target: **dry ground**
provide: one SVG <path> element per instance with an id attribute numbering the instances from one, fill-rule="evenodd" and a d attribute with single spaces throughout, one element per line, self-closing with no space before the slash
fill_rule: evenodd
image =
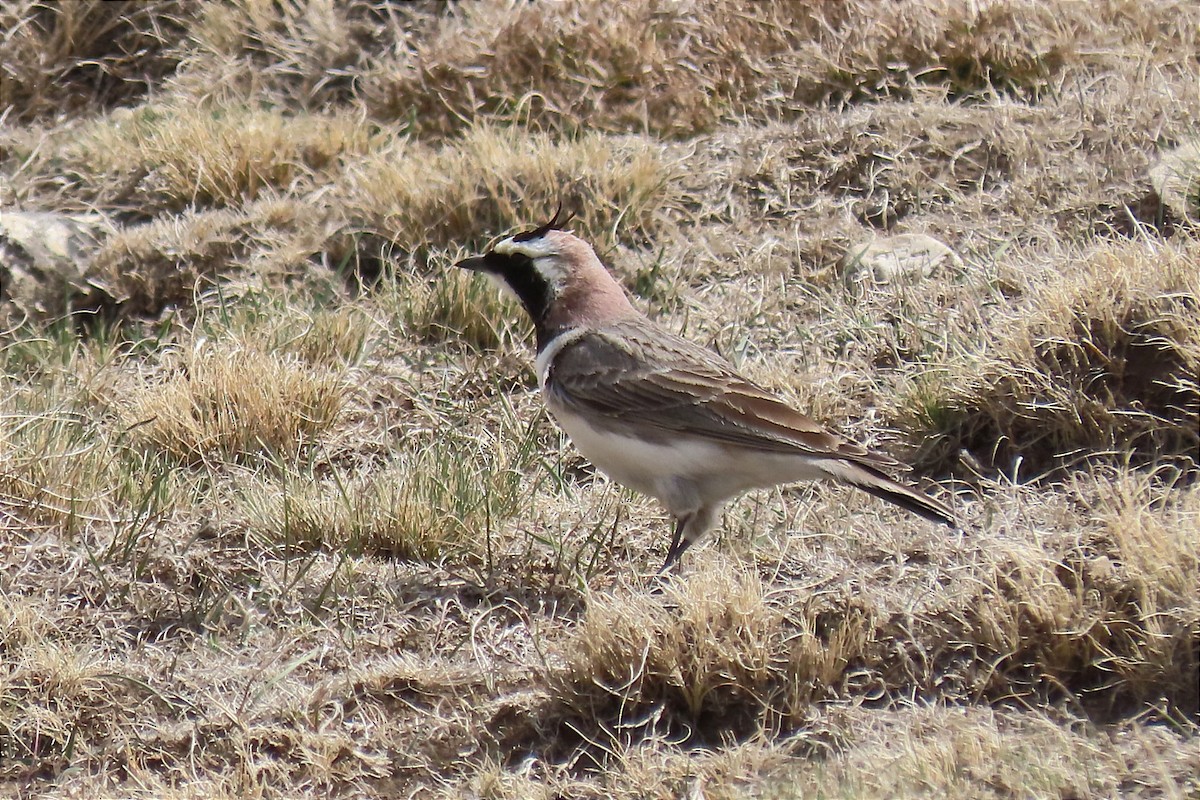
<path id="1" fill-rule="evenodd" d="M 10 296 L 0 352 L 0 793 L 26 797 L 978 797 L 1200 797 L 1197 420 L 1200 355 L 1200 6 L 1181 0 L 1073 0 L 462 3 L 308 0 L 9 2 L 0 6 L 0 211 L 96 212 L 106 221 L 97 251 L 38 301 Z M 541 222 L 560 198 L 646 312 L 716 350 L 833 426 L 906 460 L 966 523 L 957 537 L 851 491 L 802 488 L 751 495 L 728 509 L 720 536 L 689 554 L 678 577 L 660 588 L 650 577 L 668 540 L 664 513 L 594 474 L 540 410 L 520 313 L 448 264 L 504 232 Z M 854 244 L 901 231 L 937 236 L 963 257 L 929 277 L 882 284 L 848 282 L 837 261 Z"/>

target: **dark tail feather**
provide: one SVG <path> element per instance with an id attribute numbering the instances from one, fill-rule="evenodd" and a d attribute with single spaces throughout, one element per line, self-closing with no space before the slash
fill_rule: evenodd
<path id="1" fill-rule="evenodd" d="M 940 502 L 914 489 L 904 486 L 871 466 L 847 461 L 832 461 L 822 465 L 832 477 L 845 481 L 874 496 L 894 504 L 933 522 L 941 523 L 957 530 L 958 525 L 951 510 Z"/>
<path id="2" fill-rule="evenodd" d="M 952 528 L 957 528 L 957 524 L 951 512 L 939 502 L 917 492 L 900 487 L 901 492 L 889 486 L 854 484 L 859 488 L 876 497 L 892 503 L 933 522 L 944 524 Z"/>

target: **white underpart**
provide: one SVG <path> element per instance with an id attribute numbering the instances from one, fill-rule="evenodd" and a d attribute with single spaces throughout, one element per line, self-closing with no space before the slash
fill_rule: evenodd
<path id="1" fill-rule="evenodd" d="M 672 444 L 661 444 L 596 428 L 581 416 L 551 406 L 551 411 L 578 450 L 594 465 L 620 484 L 659 499 L 677 516 L 695 511 L 708 498 L 691 479 L 727 461 L 720 447 L 709 442 L 682 439 Z"/>
<path id="2" fill-rule="evenodd" d="M 723 444 L 678 432 L 665 440 L 655 441 L 639 436 L 636 421 L 631 419 L 626 430 L 619 432 L 597 427 L 584 417 L 554 402 L 553 395 L 547 394 L 545 398 L 549 410 L 580 452 L 598 468 L 623 485 L 661 500 L 675 516 L 681 516 L 705 507 L 711 507 L 750 489 L 833 477 L 823 467 L 826 459 L 798 454 L 774 453 Z M 539 356 L 539 382 L 544 386 L 544 369 Z"/>

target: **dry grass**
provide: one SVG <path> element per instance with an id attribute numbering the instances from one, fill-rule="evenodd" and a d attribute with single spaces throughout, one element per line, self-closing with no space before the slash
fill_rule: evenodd
<path id="1" fill-rule="evenodd" d="M 155 0 L 147 3 L 122 1 L 113 3 L 91 0 L 62 4 L 31 0 L 17 0 L 0 10 L 0 27 L 4 32 L 0 45 L 0 108 L 13 109 L 20 120 L 55 114 L 66 116 L 137 99 L 159 82 L 179 61 L 168 53 L 169 46 L 187 31 L 187 7 L 173 0 Z"/>
<path id="2" fill-rule="evenodd" d="M 345 116 L 308 114 L 284 115 L 276 111 L 234 106 L 214 107 L 207 112 L 194 108 L 145 105 L 132 112 L 125 108 L 62 135 L 70 142 L 58 147 L 54 141 L 47 143 L 62 154 L 61 168 L 71 171 L 78 182 L 75 194 L 88 197 L 90 187 L 94 203 L 108 208 L 132 205 L 131 212 L 147 215 L 190 208 L 240 206 L 259 197 L 282 191 L 301 193 L 329 180 L 327 173 L 337 168 L 343 159 L 368 152 L 373 144 L 366 121 Z M 115 185 L 121 191 L 117 197 L 108 194 Z"/>
<path id="3" fill-rule="evenodd" d="M 514 319 L 513 308 L 502 303 L 502 296 L 487 279 L 474 274 L 456 271 L 433 283 L 420 280 L 411 280 L 395 283 L 391 296 L 383 295 L 385 308 L 394 308 L 397 313 L 397 323 L 423 341 L 451 344 L 457 342 L 479 349 L 495 348 L 503 343 L 513 343 L 513 338 L 509 333 L 504 319 Z"/>
<path id="4" fill-rule="evenodd" d="M 620 768 L 585 780 L 553 767 L 541 775 L 537 766 L 517 772 L 490 764 L 470 787 L 471 795 L 494 799 L 573 797 L 645 798 L 647 785 L 655 787 L 655 797 L 702 795 L 723 800 L 806 798 L 918 797 L 943 796 L 978 798 L 1158 795 L 1159 788 L 1174 781 L 1179 788 L 1161 793 L 1163 797 L 1186 798 L 1193 785 L 1190 775 L 1200 757 L 1194 742 L 1178 749 L 1155 728 L 1134 727 L 1102 733 L 1082 725 L 1048 720 L 1035 714 L 985 709 L 904 708 L 891 711 L 839 715 L 839 741 L 833 746 L 819 741 L 819 735 L 791 740 L 784 746 L 755 741 L 708 750 L 664 754 L 653 747 L 632 747 L 619 751 Z"/>
<path id="5" fill-rule="evenodd" d="M 1193 242 L 1176 248 L 1141 242 L 1105 247 L 1086 255 L 1064 254 L 1038 286 L 1021 289 L 1032 301 L 1012 307 L 1005 316 L 990 315 L 991 332 L 973 350 L 946 364 L 944 372 L 922 375 L 903 403 L 912 415 L 908 426 L 928 437 L 921 461 L 942 470 L 965 450 L 988 467 L 1014 473 L 1023 469 L 1037 475 L 1061 465 L 1114 456 L 1136 462 L 1179 460 L 1186 469 L 1194 469 L 1200 438 L 1196 423 L 1200 409 L 1200 345 L 1194 324 L 1200 303 L 1200 276 L 1195 268 L 1200 251 Z"/>
<path id="6" fill-rule="evenodd" d="M 1195 223 L 1200 217 L 1200 141 L 1189 139 L 1164 152 L 1150 174 L 1155 190 L 1165 204 L 1180 218 Z"/>
<path id="7" fill-rule="evenodd" d="M 155 449 L 187 463 L 199 463 L 210 457 L 240 461 L 262 455 L 290 459 L 314 444 L 321 433 L 335 423 L 349 389 L 338 376 L 306 368 L 300 362 L 237 347 L 208 349 L 202 345 L 187 355 L 176 374 L 136 391 L 122 418 L 140 446 Z"/>
<path id="8" fill-rule="evenodd" d="M 698 2 L 664 5 L 645 0 L 620 5 L 586 0 L 556 10 L 480 3 L 423 24 L 419 33 L 404 37 L 405 48 L 374 60 L 364 73 L 364 99 L 374 115 L 406 122 L 421 134 L 450 133 L 467 120 L 498 117 L 568 131 L 589 128 L 643 131 L 665 137 L 700 134 L 733 117 L 770 118 L 804 112 L 805 105 L 907 94 L 920 84 L 944 85 L 956 94 L 999 91 L 1025 96 L 1054 91 L 1065 76 L 1083 73 L 1135 46 L 1157 65 L 1185 66 L 1180 54 L 1197 39 L 1178 3 L 1164 3 L 1132 14 L 1125 3 L 1113 2 L 1090 8 L 1068 4 L 1052 9 L 1027 0 L 972 6 L 910 2 L 890 5 L 883 14 L 877 4 L 781 4 Z"/>
<path id="9" fill-rule="evenodd" d="M 565 141 L 513 128 L 477 127 L 437 149 L 406 139 L 398 139 L 393 148 L 383 149 L 348 168 L 346 206 L 348 217 L 371 232 L 386 236 L 403 254 L 424 248 L 487 243 L 482 231 L 501 232 L 524 223 L 524 209 L 536 208 L 549 215 L 560 201 L 580 209 L 579 227 L 606 242 L 642 236 L 651 229 L 654 217 L 670 199 L 669 182 L 678 169 L 661 150 L 645 140 L 586 133 Z"/>
<path id="10" fill-rule="evenodd" d="M 1200 765 L 1197 439 L 1200 293 L 1192 155 L 1200 116 L 1200 16 L 1193 2 L 713 2 L 414 3 L 321 0 L 54 4 L 19 0 L 0 10 L 0 211 L 90 212 L 103 220 L 96 249 L 58 276 L 21 266 L 23 305 L 0 341 L 0 793 L 34 797 L 778 797 L 1195 798 Z M 665 584 L 649 577 L 667 542 L 667 521 L 652 501 L 621 491 L 587 466 L 540 410 L 520 311 L 485 282 L 448 266 L 506 232 L 544 220 L 561 200 L 642 308 L 850 435 L 914 460 L 966 523 L 959 538 L 852 491 L 802 489 L 753 494 L 729 507 L 720 533 Z M 847 284 L 842 255 L 882 235 L 928 233 L 959 256 L 926 277 Z"/>
<path id="11" fill-rule="evenodd" d="M 41 336 L 10 342 L 4 353 L 7 381 L 5 396 L 0 401 L 0 504 L 30 527 L 21 537 L 56 531 L 72 534 L 92 523 L 110 524 L 124 517 L 154 482 L 152 460 L 125 451 L 120 430 L 104 411 L 117 388 L 117 365 L 123 360 L 117 345 L 98 331 L 93 342 L 81 346 L 60 325 Z"/>
<path id="12" fill-rule="evenodd" d="M 1000 510 L 1002 524 L 932 558 L 920 552 L 872 567 L 866 553 L 906 550 L 922 545 L 881 540 L 829 542 L 818 557 L 825 565 L 811 582 L 779 583 L 715 560 L 649 597 L 640 585 L 594 597 L 562 655 L 565 667 L 556 673 L 552 691 L 566 727 L 591 746 L 624 746 L 651 733 L 695 745 L 750 731 L 803 731 L 821 700 L 897 697 L 909 692 L 1027 702 L 1066 696 L 1101 717 L 1157 701 L 1179 710 L 1197 705 L 1194 637 L 1200 614 L 1193 597 L 1200 567 L 1191 534 L 1200 516 L 1195 488 L 1185 490 L 1169 509 L 1160 509 L 1164 494 L 1174 494 L 1153 476 L 1077 479 L 1068 493 L 1090 509 L 1096 520 L 1088 526 L 1064 531 L 1052 522 L 1054 509 L 1046 509 L 1040 541 L 1015 541 L 1006 530 L 1019 524 L 1013 504 Z M 853 585 L 870 580 L 877 594 L 857 596 Z M 806 554 L 782 567 L 803 569 L 815 556 Z"/>
<path id="13" fill-rule="evenodd" d="M 497 452 L 480 447 L 480 440 L 445 436 L 408 456 L 405 461 L 376 467 L 368 476 L 335 472 L 318 480 L 295 475 L 269 481 L 249 474 L 238 481 L 234 502 L 235 516 L 261 546 L 306 549 L 324 547 L 334 551 L 403 559 L 436 560 L 482 555 L 497 528 L 521 509 L 521 478 L 531 459 L 530 442 L 512 454 L 514 463 L 506 463 L 507 450 L 502 445 Z"/>
<path id="14" fill-rule="evenodd" d="M 194 298 L 211 290 L 221 278 L 244 281 L 260 274 L 275 282 L 311 275 L 312 259 L 328 239 L 333 226 L 323 220 L 320 209 L 289 199 L 269 199 L 247 204 L 237 209 L 209 209 L 162 216 L 146 223 L 129 225 L 110 237 L 96 253 L 89 266 L 88 292 L 76 300 L 77 307 L 103 309 L 129 315 L 153 315 L 192 305 Z"/>
<path id="15" fill-rule="evenodd" d="M 39 409 L 26 398 L 16 397 L 5 402 L 3 435 L 4 462 L 0 480 L 5 506 L 21 508 L 26 519 L 65 525 L 72 525 L 77 518 L 94 515 L 112 478 L 107 467 L 109 454 L 98 439 L 96 429 L 82 413 L 56 404 Z"/>
<path id="16" fill-rule="evenodd" d="M 593 598 L 564 655 L 567 666 L 556 675 L 551 694 L 561 697 L 568 710 L 570 728 L 588 727 L 579 733 L 588 743 L 597 740 L 593 725 L 615 740 L 657 733 L 690 743 L 719 742 L 723 734 L 746 735 L 748 731 L 790 729 L 802 722 L 810 704 L 825 698 L 850 664 L 861 663 L 867 653 L 872 625 L 857 608 L 844 609 L 841 615 L 823 613 L 796 590 L 772 590 L 755 575 L 739 574 L 737 568 L 717 562 L 710 572 L 700 569 L 648 600 L 642 587 Z"/>

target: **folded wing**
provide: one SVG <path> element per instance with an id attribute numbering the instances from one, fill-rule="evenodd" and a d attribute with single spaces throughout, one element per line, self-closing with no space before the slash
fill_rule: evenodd
<path id="1" fill-rule="evenodd" d="M 684 339 L 621 323 L 592 331 L 566 344 L 552 364 L 545 388 L 559 405 L 588 417 L 592 424 L 603 426 L 606 420 L 618 432 L 635 420 L 643 432 L 658 432 L 665 438 L 680 433 L 748 449 L 810 457 L 825 473 L 931 520 L 956 527 L 952 512 L 940 502 L 891 479 L 882 469 L 903 467 L 891 458 L 870 451 L 831 432 L 739 374 L 721 357 Z"/>
<path id="2" fill-rule="evenodd" d="M 615 428 L 634 418 L 640 425 L 666 433 L 683 433 L 733 445 L 770 452 L 848 459 L 877 467 L 900 466 L 892 459 L 869 451 L 829 431 L 767 391 L 736 373 L 730 364 L 716 354 L 683 339 L 659 334 L 647 334 L 637 326 L 616 325 L 589 333 L 569 344 L 559 353 L 549 375 L 546 388 L 557 402 L 599 423 L 608 418 Z"/>

